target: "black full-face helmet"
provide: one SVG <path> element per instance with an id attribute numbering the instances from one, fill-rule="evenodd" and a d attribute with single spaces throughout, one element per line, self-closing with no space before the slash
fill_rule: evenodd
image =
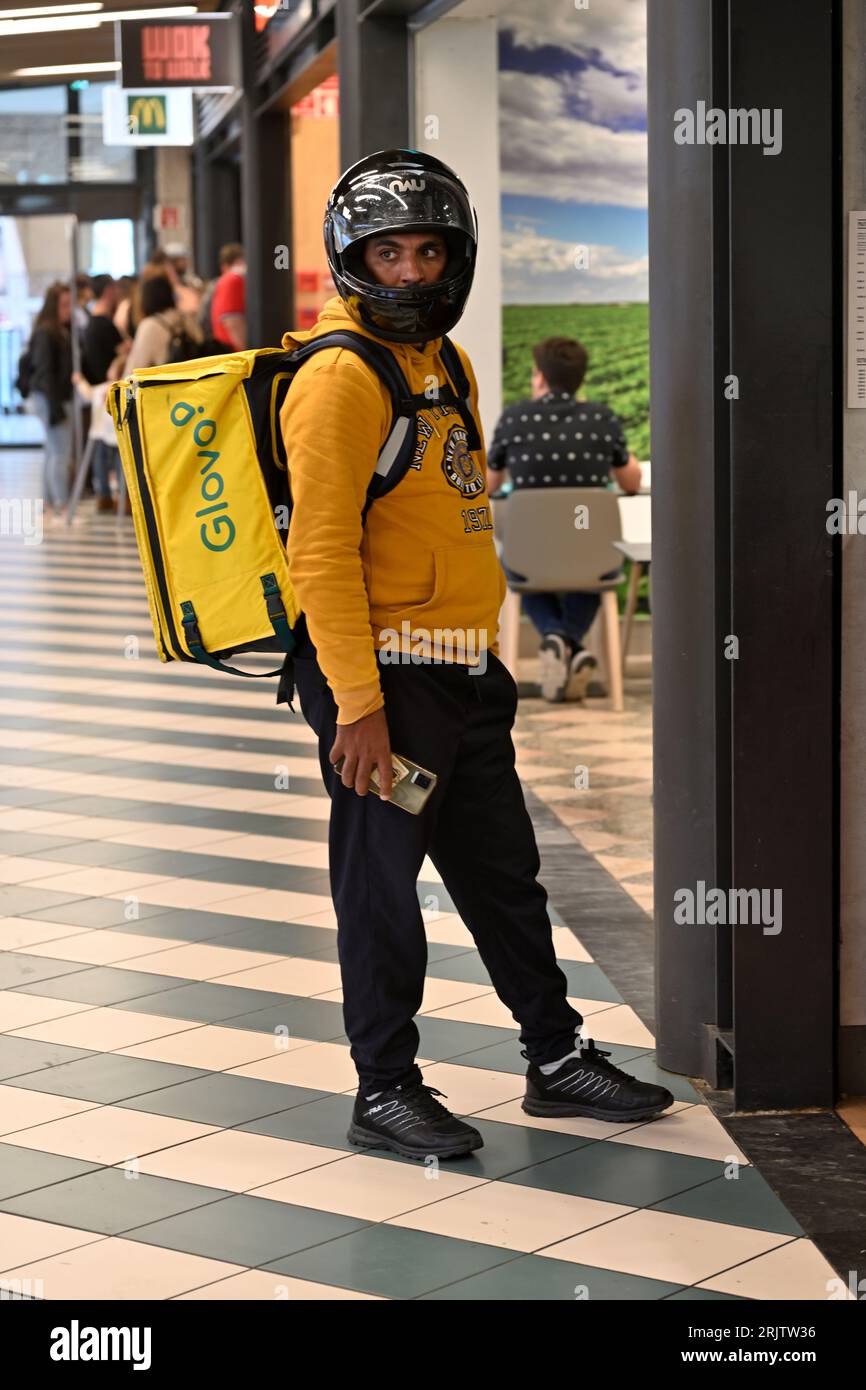
<path id="1" fill-rule="evenodd" d="M 378 336 L 394 342 L 422 343 L 448 333 L 463 313 L 473 279 L 477 246 L 477 219 L 464 184 L 449 167 L 431 155 L 414 150 L 394 149 L 371 154 L 348 169 L 333 188 L 326 207 L 324 235 L 327 258 L 336 288 L 352 318 Z M 362 262 L 363 243 L 368 237 L 430 230 L 444 238 L 450 255 L 439 281 L 410 287 L 389 288 L 376 282 Z"/>

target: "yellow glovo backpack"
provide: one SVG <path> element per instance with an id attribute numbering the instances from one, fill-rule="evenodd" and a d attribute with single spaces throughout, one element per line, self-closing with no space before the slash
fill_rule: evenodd
<path id="1" fill-rule="evenodd" d="M 392 352 L 372 339 L 341 329 L 288 349 L 264 348 L 140 369 L 111 387 L 106 405 L 115 425 L 160 660 L 194 661 L 241 677 L 287 674 L 300 610 L 289 578 L 286 546 L 292 509 L 285 445 L 281 435 L 279 413 L 298 367 L 318 350 L 338 346 L 354 351 L 377 372 L 392 396 L 392 425 L 370 481 L 365 509 L 399 483 L 411 463 L 416 442 L 416 412 L 430 399 L 412 394 Z M 455 347 L 443 338 L 441 357 L 454 388 L 440 388 L 438 399 L 456 404 L 464 416 L 471 448 L 481 446 L 469 404 L 469 386 Z M 234 654 L 259 650 L 285 653 L 285 666 L 267 673 L 243 671 L 226 663 Z"/>

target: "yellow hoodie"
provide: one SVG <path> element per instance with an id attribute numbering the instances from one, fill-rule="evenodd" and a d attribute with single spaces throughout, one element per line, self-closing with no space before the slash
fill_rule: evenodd
<path id="1" fill-rule="evenodd" d="M 364 526 L 360 518 L 378 455 L 391 429 L 391 397 L 374 370 L 345 348 L 324 349 L 300 367 L 281 413 L 293 502 L 288 548 L 289 572 L 322 668 L 337 704 L 339 724 L 352 723 L 384 705 L 375 649 L 423 654 L 475 664 L 485 648 L 496 652 L 498 617 L 507 584 L 494 547 L 490 505 L 486 491 L 484 450 L 470 455 L 457 408 L 435 404 L 434 377 L 443 387 L 448 381 L 435 340 L 423 345 L 385 344 L 393 353 L 414 393 L 429 393 L 432 405 L 420 412 L 415 459 L 394 491 L 371 504 Z M 328 301 L 312 331 L 286 334 L 285 347 L 340 328 L 376 338 L 351 320 L 339 297 Z M 477 422 L 477 386 L 469 359 L 460 349 Z"/>

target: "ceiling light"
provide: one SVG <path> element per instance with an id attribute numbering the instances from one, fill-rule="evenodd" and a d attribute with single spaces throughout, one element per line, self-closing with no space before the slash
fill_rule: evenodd
<path id="1" fill-rule="evenodd" d="M 90 29 L 120 20 L 143 20 L 195 16 L 198 12 L 195 5 L 180 5 L 158 8 L 133 9 L 85 16 L 79 15 L 48 18 L 7 20 L 6 12 L 0 10 L 0 36 L 17 37 L 47 32 L 76 31 Z"/>
<path id="2" fill-rule="evenodd" d="M 121 66 L 119 62 L 84 62 L 77 63 L 23 68 L 15 70 L 11 75 L 15 77 L 34 77 L 64 75 L 71 73 L 92 72 L 118 72 Z"/>
<path id="3" fill-rule="evenodd" d="M 0 12 L 4 21 L 22 18 L 26 19 L 49 15 L 63 15 L 99 11 L 104 8 L 103 0 L 88 0 L 88 3 L 80 3 L 34 6 L 26 8 L 5 9 Z"/>

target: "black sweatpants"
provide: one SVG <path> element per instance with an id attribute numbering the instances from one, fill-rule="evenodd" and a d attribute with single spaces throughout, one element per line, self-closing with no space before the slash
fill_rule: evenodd
<path id="1" fill-rule="evenodd" d="M 519 1024 L 521 1042 L 535 1064 L 556 1060 L 572 1049 L 582 1018 L 567 1001 L 567 981 L 555 958 L 535 838 L 516 770 L 511 734 L 517 702 L 516 683 L 499 659 L 488 652 L 486 671 L 477 675 L 461 664 L 379 664 L 392 750 L 439 774 L 437 786 L 420 816 L 343 786 L 328 759 L 337 729 L 335 700 L 314 657 L 296 658 L 294 668 L 300 707 L 318 736 L 321 771 L 332 802 L 329 839 L 330 878 L 337 919 L 346 1033 L 364 1094 L 422 1075 L 414 1062 L 420 1038 L 413 1018 L 421 1007 L 427 960 L 426 936 L 415 883 L 428 853 L 479 951 L 497 993 Z"/>

